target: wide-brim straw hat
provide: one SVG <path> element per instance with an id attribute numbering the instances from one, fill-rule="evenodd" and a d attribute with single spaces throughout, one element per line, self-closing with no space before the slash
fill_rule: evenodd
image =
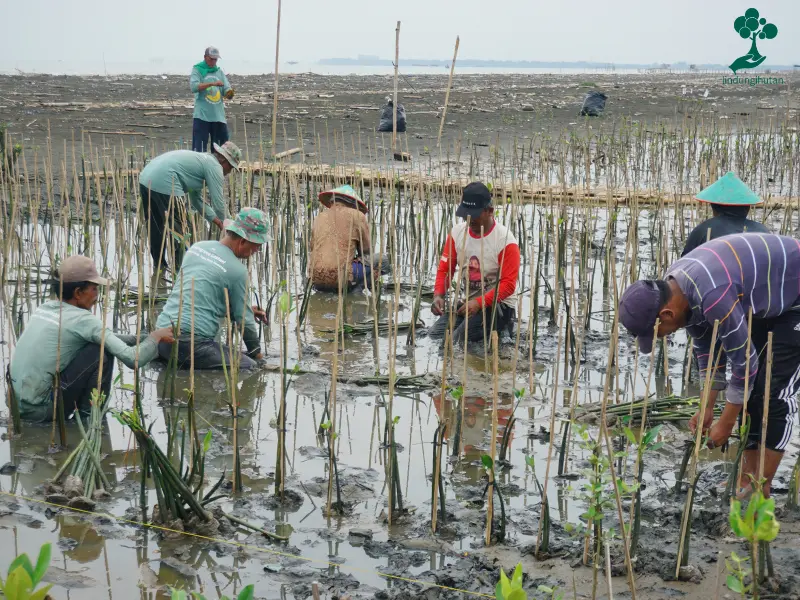
<path id="1" fill-rule="evenodd" d="M 319 201 L 329 209 L 335 200 L 348 204 L 357 209 L 364 214 L 368 213 L 368 208 L 364 201 L 360 198 L 352 186 L 348 185 L 344 185 L 334 189 L 321 192 L 318 197 Z"/>
<path id="2" fill-rule="evenodd" d="M 763 202 L 753 191 L 732 172 L 728 172 L 711 185 L 706 188 L 697 194 L 695 198 L 700 201 L 723 206 L 750 206 L 759 204 Z"/>

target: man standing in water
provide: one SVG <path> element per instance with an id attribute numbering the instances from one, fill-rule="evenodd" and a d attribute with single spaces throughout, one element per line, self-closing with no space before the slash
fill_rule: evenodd
<path id="1" fill-rule="evenodd" d="M 83 413 L 89 413 L 92 391 L 97 387 L 101 358 L 103 362 L 100 389 L 107 396 L 110 391 L 115 356 L 131 369 L 135 366 L 138 356 L 138 366 L 142 367 L 157 356 L 159 342 L 168 347 L 173 342 L 172 329 L 157 329 L 137 346 L 132 336 L 118 336 L 108 329 L 91 311 L 98 299 L 100 285 L 107 285 L 109 280 L 100 277 L 92 260 L 84 256 L 76 255 L 65 259 L 54 273 L 53 295 L 57 298 L 46 302 L 36 309 L 17 343 L 10 367 L 11 383 L 23 419 L 41 422 L 52 420 L 54 403 L 54 382 L 58 373 L 58 392 L 63 401 L 65 417 L 69 417 L 76 409 Z M 101 345 L 104 351 L 101 357 Z"/>
<path id="2" fill-rule="evenodd" d="M 461 202 L 456 212 L 456 216 L 465 220 L 452 229 L 446 240 L 438 268 L 431 311 L 440 317 L 428 333 L 433 337 L 443 336 L 450 318 L 446 311 L 445 297 L 457 267 L 468 269 L 468 281 L 462 284 L 460 292 L 466 298 L 458 303 L 454 323 L 453 342 L 463 341 L 465 321 L 468 327 L 467 338 L 469 342 L 482 342 L 488 340 L 492 330 L 511 332 L 516 314 L 516 293 L 520 262 L 520 251 L 516 238 L 505 226 L 495 221 L 491 192 L 485 185 L 479 182 L 472 182 L 464 188 Z"/>
<path id="3" fill-rule="evenodd" d="M 797 408 L 795 396 L 800 386 L 800 242 L 790 237 L 756 233 L 743 233 L 718 238 L 702 245 L 671 265 L 663 279 L 637 281 L 627 288 L 620 299 L 619 320 L 638 340 L 640 352 L 651 352 L 655 323 L 659 319 L 658 338 L 684 328 L 692 339 L 702 378 L 709 367 L 714 369 L 702 429 L 709 436 L 708 447 L 713 448 L 723 445 L 730 435 L 742 410 L 746 380 L 750 397 L 747 404 L 750 427 L 739 486 L 745 494 L 751 477 L 757 478 L 763 419 L 767 419 L 765 444 L 764 495 L 769 496 L 772 481 L 792 435 L 793 421 Z M 768 412 L 765 416 L 766 346 L 769 331 L 773 333 L 773 356 Z M 719 419 L 713 424 L 713 408 L 719 392 L 727 386 L 726 405 Z M 748 314 L 752 310 L 752 327 L 748 357 Z M 712 337 L 715 320 L 719 323 L 712 357 Z M 700 412 L 690 421 L 690 429 L 696 431 Z M 731 380 L 726 384 L 726 363 L 731 362 Z"/>
<path id="4" fill-rule="evenodd" d="M 232 142 L 226 142 L 221 146 L 214 144 L 212 154 L 198 153 L 187 150 L 177 150 L 165 153 L 151 160 L 140 173 L 139 180 L 144 214 L 149 221 L 150 251 L 154 266 L 165 265 L 164 251 L 172 241 L 171 231 L 183 238 L 188 230 L 183 226 L 186 220 L 183 214 L 186 208 L 182 202 L 171 202 L 171 198 L 182 198 L 188 194 L 192 209 L 202 214 L 208 222 L 214 224 L 221 230 L 228 213 L 223 193 L 224 177 L 237 168 L 241 159 L 241 150 Z M 175 246 L 175 264 L 172 272 L 177 272 L 181 264 L 185 245 L 179 241 Z M 204 202 L 201 192 L 206 187 L 212 205 Z M 169 213 L 169 224 L 165 222 Z"/>
<path id="5" fill-rule="evenodd" d="M 711 205 L 713 217 L 704 221 L 694 228 L 688 237 L 681 256 L 684 256 L 708 240 L 732 234 L 748 232 L 757 233 L 771 233 L 763 224 L 746 218 L 751 206 L 759 204 L 763 201 L 731 171 L 727 174 L 697 194 L 695 198 L 700 201 Z"/>
<path id="6" fill-rule="evenodd" d="M 233 99 L 234 91 L 225 74 L 217 65 L 220 55 L 218 49 L 212 46 L 205 49 L 204 60 L 194 65 L 190 77 L 190 87 L 195 96 L 192 137 L 192 150 L 199 152 L 205 152 L 208 146 L 209 136 L 212 144 L 223 145 L 229 138 L 223 101 L 223 96 L 227 99 Z"/>
<path id="7" fill-rule="evenodd" d="M 231 364 L 231 349 L 226 345 L 221 346 L 217 338 L 222 324 L 230 318 L 231 323 L 243 328 L 243 339 L 248 352 L 241 355 L 240 369 L 251 369 L 262 356 L 256 320 L 267 323 L 267 314 L 258 307 L 248 305 L 248 270 L 242 262 L 261 250 L 268 237 L 267 215 L 255 208 L 243 208 L 234 220 L 225 220 L 225 234 L 221 241 L 204 241 L 193 244 L 186 254 L 184 262 L 163 310 L 157 320 L 157 327 L 170 327 L 180 325 L 180 336 L 178 342 L 178 368 L 189 368 L 192 350 L 191 343 L 192 324 L 194 324 L 194 365 L 196 369 L 218 369 Z M 158 349 L 161 357 L 167 361 L 173 348 L 163 343 Z"/>

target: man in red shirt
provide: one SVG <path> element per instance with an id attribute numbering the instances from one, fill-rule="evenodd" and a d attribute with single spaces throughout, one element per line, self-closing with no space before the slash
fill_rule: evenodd
<path id="1" fill-rule="evenodd" d="M 465 221 L 454 226 L 447 238 L 438 268 L 431 311 L 441 318 L 428 330 L 431 337 L 443 336 L 449 324 L 450 316 L 447 312 L 445 297 L 458 266 L 467 269 L 466 278 L 453 286 L 452 292 L 458 291 L 453 337 L 454 343 L 465 338 L 464 326 L 468 327 L 467 340 L 473 342 L 488 340 L 492 330 L 512 332 L 516 314 L 517 294 L 517 283 L 520 265 L 520 252 L 516 238 L 505 226 L 495 220 L 490 189 L 480 182 L 473 182 L 465 187 L 456 215 Z"/>

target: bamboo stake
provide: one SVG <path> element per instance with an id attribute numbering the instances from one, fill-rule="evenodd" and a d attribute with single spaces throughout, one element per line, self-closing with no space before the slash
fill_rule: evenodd
<path id="1" fill-rule="evenodd" d="M 455 46 L 454 54 L 449 76 L 445 99 L 437 141 L 437 147 L 440 146 L 443 130 L 445 123 L 450 94 L 454 73 L 454 69 L 456 62 L 460 41 L 457 35 Z"/>
<path id="2" fill-rule="evenodd" d="M 694 486 L 693 485 L 700 448 L 703 435 L 703 429 L 704 417 L 710 391 L 710 384 L 712 377 L 712 372 L 716 370 L 717 365 L 713 358 L 716 346 L 719 320 L 715 320 L 713 328 L 709 356 L 710 363 L 707 365 L 705 382 L 701 399 L 701 405 L 699 411 L 697 429 L 695 437 L 695 446 L 693 454 L 693 460 L 689 478 L 690 484 L 687 494 L 686 507 L 682 519 L 681 532 L 678 547 L 678 553 L 675 577 L 678 578 L 683 554 L 684 539 L 687 534 L 689 515 L 688 507 L 691 507 Z"/>
<path id="3" fill-rule="evenodd" d="M 773 340 L 773 331 L 768 332 L 767 349 L 767 357 L 766 374 L 764 394 L 764 404 L 762 416 L 762 422 L 758 469 L 757 489 L 763 489 L 763 483 L 765 462 L 766 440 L 770 399 L 770 392 L 772 371 L 773 359 L 773 352 L 772 348 Z"/>
<path id="4" fill-rule="evenodd" d="M 550 443 L 549 443 L 545 477 L 542 494 L 542 504 L 543 510 L 549 505 L 545 503 L 548 488 L 550 468 L 552 457 L 553 448 L 555 443 L 555 423 L 557 402 L 558 386 L 559 358 L 561 353 L 563 325 L 563 314 L 559 315 L 557 351 L 555 357 L 555 363 L 553 371 L 554 375 L 550 422 Z M 538 557 L 544 518 L 540 517 L 534 556 Z"/>
<path id="5" fill-rule="evenodd" d="M 278 102 L 279 65 L 280 30 L 281 8 L 281 0 L 278 0 L 277 24 L 276 31 L 276 42 L 275 65 L 274 81 L 273 102 L 272 128 L 271 135 L 271 146 L 273 156 L 276 152 L 276 138 L 277 124 Z"/>
<path id="6" fill-rule="evenodd" d="M 489 481 L 487 511 L 487 519 L 485 535 L 485 542 L 487 546 L 491 545 L 492 530 L 494 513 L 494 496 L 496 483 L 495 476 L 496 443 L 498 423 L 497 413 L 499 377 L 498 370 L 498 336 L 497 331 L 492 331 L 491 340 L 493 351 L 493 386 L 492 409 L 492 421 L 491 436 L 489 444 L 491 461 L 493 466 L 489 473 Z"/>
<path id="7" fill-rule="evenodd" d="M 396 33 L 396 46 L 394 66 L 394 82 L 393 105 L 393 118 L 392 149 L 393 155 L 396 151 L 397 125 L 397 113 L 398 91 L 398 79 L 399 57 L 399 51 L 400 29 L 401 22 L 397 20 Z"/>

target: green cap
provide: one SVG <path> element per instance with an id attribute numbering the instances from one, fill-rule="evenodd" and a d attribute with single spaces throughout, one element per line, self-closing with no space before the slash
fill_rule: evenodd
<path id="1" fill-rule="evenodd" d="M 250 207 L 246 207 L 241 209 L 235 220 L 226 219 L 223 224 L 225 230 L 235 233 L 249 242 L 257 244 L 264 244 L 269 240 L 267 215 L 264 212 L 258 209 Z"/>
<path id="2" fill-rule="evenodd" d="M 722 177 L 696 195 L 696 199 L 708 203 L 726 206 L 747 206 L 760 204 L 762 200 L 744 183 L 732 172 L 728 172 Z"/>

